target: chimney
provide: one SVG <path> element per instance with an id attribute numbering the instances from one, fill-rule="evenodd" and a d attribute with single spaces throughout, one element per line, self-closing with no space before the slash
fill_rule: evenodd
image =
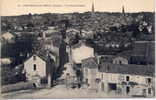
<path id="1" fill-rule="evenodd" d="M 29 55 L 31 54 L 27 53 L 27 58 L 31 56 Z"/>
<path id="2" fill-rule="evenodd" d="M 46 35 L 44 31 L 42 34 L 42 38 L 45 39 L 46 37 Z"/>
<path id="3" fill-rule="evenodd" d="M 51 73 L 48 73 L 48 87 L 51 88 L 52 86 L 52 80 Z"/>

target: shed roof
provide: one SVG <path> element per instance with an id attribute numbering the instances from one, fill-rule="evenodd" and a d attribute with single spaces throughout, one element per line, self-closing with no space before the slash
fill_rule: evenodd
<path id="1" fill-rule="evenodd" d="M 97 59 L 95 57 L 92 57 L 82 60 L 82 67 L 93 68 L 97 68 L 98 66 Z"/>

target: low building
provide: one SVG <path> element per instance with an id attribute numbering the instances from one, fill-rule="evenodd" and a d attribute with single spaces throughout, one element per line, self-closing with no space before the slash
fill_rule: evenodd
<path id="1" fill-rule="evenodd" d="M 129 63 L 128 59 L 125 58 L 121 56 L 117 56 L 119 57 L 115 57 L 113 60 L 113 64 L 129 64 Z"/>
<path id="2" fill-rule="evenodd" d="M 3 33 L 1 35 L 1 39 L 0 37 L 1 42 L 12 43 L 16 42 L 15 41 L 16 36 L 12 33 L 8 32 Z"/>

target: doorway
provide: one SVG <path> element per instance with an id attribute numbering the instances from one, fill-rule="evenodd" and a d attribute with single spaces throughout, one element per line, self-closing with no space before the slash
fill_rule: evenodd
<path id="1" fill-rule="evenodd" d="M 126 88 L 126 93 L 128 94 L 130 91 L 130 87 L 128 85 Z"/>

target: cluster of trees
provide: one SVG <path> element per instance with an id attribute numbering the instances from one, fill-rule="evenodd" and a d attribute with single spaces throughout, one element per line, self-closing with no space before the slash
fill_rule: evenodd
<path id="1" fill-rule="evenodd" d="M 31 34 L 23 34 L 22 37 L 17 37 L 15 38 L 15 42 L 13 43 L 2 43 L 1 48 L 1 56 L 2 60 L 4 58 L 11 58 L 12 60 L 13 61 L 9 64 L 8 65 L 2 64 L 1 67 L 2 72 L 1 76 L 2 80 L 0 81 L 2 81 L 2 85 L 4 84 L 8 84 L 17 82 L 22 80 L 23 78 L 22 79 L 23 75 L 22 72 L 23 66 L 17 66 L 23 63 L 26 59 L 29 53 L 30 56 L 33 52 L 35 52 L 36 49 L 34 48 L 38 48 L 39 41 L 37 41 L 37 37 Z M 17 68 L 19 69 L 16 69 Z"/>

